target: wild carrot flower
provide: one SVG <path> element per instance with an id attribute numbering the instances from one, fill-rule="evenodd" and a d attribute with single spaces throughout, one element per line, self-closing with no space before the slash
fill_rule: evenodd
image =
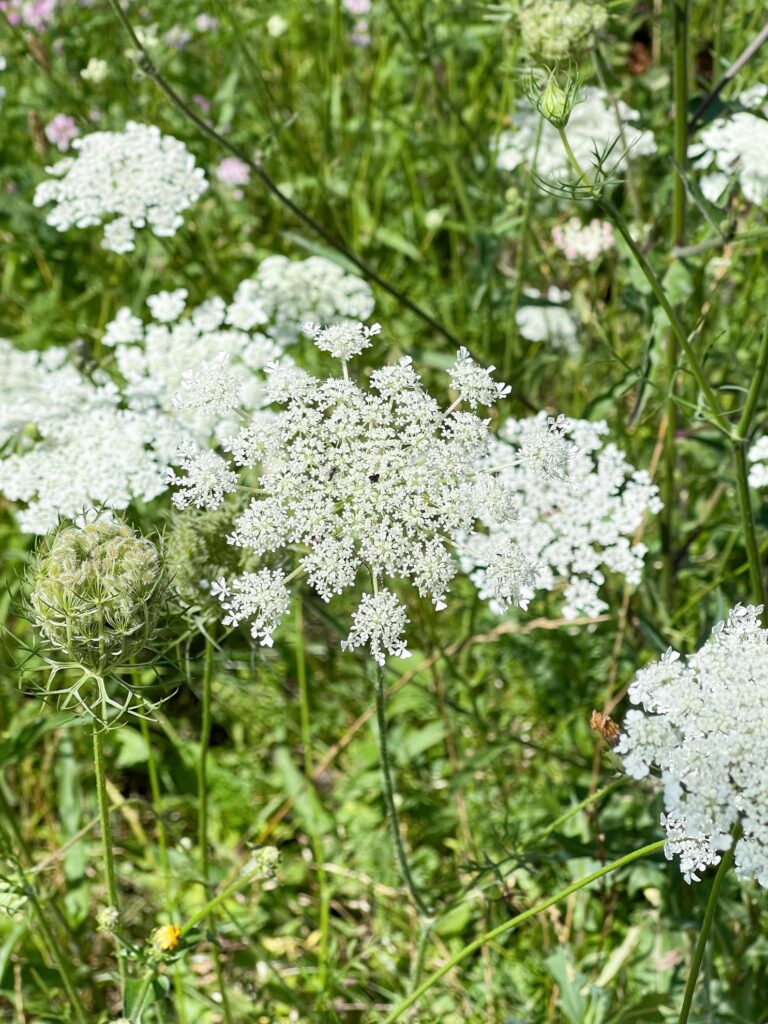
<path id="1" fill-rule="evenodd" d="M 229 540 L 256 558 L 295 559 L 293 567 L 264 568 L 216 584 L 229 624 L 250 620 L 252 637 L 267 645 L 290 604 L 289 582 L 300 573 L 324 601 L 353 588 L 361 576 L 366 581 L 344 649 L 367 646 L 376 662 L 383 663 L 386 655 L 405 657 L 406 609 L 393 589 L 398 581 L 408 581 L 439 609 L 445 607 L 446 592 L 459 566 L 453 552 L 455 535 L 470 532 L 491 494 L 485 472 L 478 474 L 478 465 L 489 446 L 488 422 L 458 406 L 494 403 L 508 391 L 462 349 L 449 375 L 458 399 L 445 411 L 426 391 L 409 357 L 371 372 L 369 389 L 350 378 L 349 363 L 377 336 L 380 327 L 349 323 L 323 328 L 316 324 L 305 325 L 316 346 L 340 361 L 343 375 L 322 380 L 291 366 L 273 366 L 268 377 L 268 395 L 285 408 L 272 419 L 247 426 L 224 445 L 248 480 L 256 470 L 254 495 L 236 519 Z M 177 505 L 217 506 L 226 491 L 234 491 L 237 479 L 231 469 L 208 450 L 197 456 L 185 452 L 186 474 L 178 477 Z M 507 551 L 499 551 L 492 570 L 499 597 L 515 598 L 522 569 L 518 561 L 513 565 Z M 492 499 L 511 516 L 515 511 L 497 487 Z"/>
<path id="2" fill-rule="evenodd" d="M 661 823 L 667 834 L 666 854 L 669 859 L 678 858 L 686 881 L 699 881 L 699 872 L 718 862 L 737 836 L 734 866 L 739 877 L 754 880 L 768 888 L 768 794 L 765 777 L 768 695 L 768 632 L 760 624 L 761 607 L 735 605 L 728 617 L 713 628 L 711 637 L 697 653 L 684 659 L 670 649 L 662 658 L 639 671 L 629 690 L 629 698 L 639 709 L 627 711 L 622 736 L 614 751 L 622 757 L 627 773 L 637 779 L 645 778 L 653 768 L 661 774 L 664 808 Z"/>
<path id="3" fill-rule="evenodd" d="M 504 611 L 486 567 L 493 544 L 515 543 L 534 570 L 522 593 L 527 601 L 538 591 L 563 590 L 563 617 L 600 614 L 609 607 L 599 594 L 608 573 L 620 574 L 628 583 L 639 584 L 646 548 L 632 537 L 646 515 L 661 510 L 657 489 L 645 471 L 634 469 L 617 446 L 606 440 L 608 426 L 601 421 L 570 420 L 564 417 L 549 421 L 544 413 L 522 420 L 507 420 L 486 461 L 499 467 L 498 476 L 517 503 L 517 518 L 496 520 L 490 504 L 482 518 L 488 530 L 469 539 L 463 561 L 483 597 L 492 599 L 496 611 Z"/>
<path id="4" fill-rule="evenodd" d="M 47 169 L 52 178 L 40 184 L 35 192 L 34 205 L 40 207 L 51 203 L 55 204 L 46 221 L 60 231 L 97 225 L 105 221 L 102 247 L 118 253 L 131 252 L 135 246 L 135 230 L 147 227 L 158 237 L 172 237 L 183 223 L 182 214 L 205 192 L 207 185 L 203 171 L 195 166 L 194 158 L 180 141 L 161 134 L 158 128 L 129 121 L 123 132 L 97 131 L 72 142 L 77 155 L 65 158 Z"/>
<path id="5" fill-rule="evenodd" d="M 744 109 L 735 111 L 717 119 L 701 130 L 699 140 L 691 144 L 688 152 L 695 168 L 706 172 L 701 180 L 702 191 L 707 198 L 716 203 L 722 196 L 731 181 L 737 180 L 746 199 L 751 203 L 763 204 L 768 196 L 768 169 L 765 158 L 768 135 L 768 86 L 760 84 L 741 93 L 737 100 Z"/>

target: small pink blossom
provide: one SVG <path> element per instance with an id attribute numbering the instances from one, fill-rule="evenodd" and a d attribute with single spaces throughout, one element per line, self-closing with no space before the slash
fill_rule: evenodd
<path id="1" fill-rule="evenodd" d="M 46 137 L 51 144 L 55 145 L 59 150 L 63 152 L 69 149 L 72 140 L 79 136 L 80 133 L 74 120 L 71 116 L 61 113 L 55 116 L 45 127 L 44 132 Z"/>
<path id="2" fill-rule="evenodd" d="M 370 0 L 343 0 L 343 5 L 347 12 L 358 17 L 368 14 L 371 7 Z"/>
<path id="3" fill-rule="evenodd" d="M 219 24 L 218 19 L 208 14 L 204 13 L 197 16 L 195 23 L 196 29 L 202 33 L 210 32 L 212 33 L 218 30 Z"/>
<path id="4" fill-rule="evenodd" d="M 371 42 L 371 38 L 368 21 L 364 19 L 360 19 L 356 21 L 350 37 L 351 42 L 356 46 L 363 48 L 368 47 Z"/>
<path id="5" fill-rule="evenodd" d="M 222 159 L 215 170 L 215 174 L 218 180 L 223 184 L 230 187 L 235 187 L 247 184 L 250 174 L 249 166 L 241 160 L 235 157 L 230 157 Z"/>
<path id="6" fill-rule="evenodd" d="M 11 25 L 23 25 L 37 31 L 47 28 L 54 16 L 58 0 L 0 0 L 0 9 L 6 16 Z"/>

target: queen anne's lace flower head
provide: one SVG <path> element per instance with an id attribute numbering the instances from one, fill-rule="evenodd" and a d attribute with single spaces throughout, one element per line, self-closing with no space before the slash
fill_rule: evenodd
<path id="1" fill-rule="evenodd" d="M 63 159 L 47 169 L 52 178 L 38 185 L 33 204 L 38 207 L 54 203 L 46 221 L 59 231 L 92 226 L 106 222 L 102 246 L 118 253 L 131 252 L 135 246 L 135 230 L 147 227 L 157 237 L 173 236 L 184 221 L 181 214 L 194 204 L 207 189 L 206 177 L 182 142 L 161 134 L 158 128 L 129 121 L 124 132 L 94 132 L 71 143 L 78 155 Z"/>
<path id="2" fill-rule="evenodd" d="M 359 322 L 369 318 L 374 308 L 374 300 L 369 285 L 357 276 L 347 273 L 337 264 L 323 257 L 311 257 L 302 261 L 292 261 L 283 256 L 271 256 L 262 261 L 252 282 L 252 290 L 261 298 L 265 321 L 269 321 L 268 334 L 283 344 L 291 344 L 297 340 L 296 325 L 306 322 L 318 322 L 328 325 L 340 320 Z"/>
<path id="3" fill-rule="evenodd" d="M 746 199 L 752 203 L 763 204 L 768 196 L 768 167 L 765 156 L 768 145 L 768 85 L 759 85 L 741 93 L 738 100 L 745 109 L 716 120 L 701 130 L 699 141 L 689 146 L 689 155 L 695 168 L 706 172 L 701 180 L 702 193 L 713 202 L 719 200 L 731 181 L 736 178 Z"/>
<path id="4" fill-rule="evenodd" d="M 765 781 L 766 741 L 768 734 L 768 632 L 761 627 L 759 615 L 763 608 L 737 606 L 713 629 L 711 639 L 695 654 L 683 661 L 672 651 L 639 672 L 629 691 L 630 700 L 642 710 L 629 710 L 616 752 L 623 757 L 625 768 L 633 778 L 644 778 L 653 767 L 661 773 L 665 813 L 661 818 L 668 837 L 665 851 L 668 858 L 678 857 L 686 881 L 699 880 L 699 872 L 719 860 L 732 843 L 735 830 L 741 830 L 735 850 L 736 874 L 768 888 L 768 792 Z"/>
<path id="5" fill-rule="evenodd" d="M 18 351 L 10 342 L 0 340 L 0 490 L 8 499 L 27 505 L 16 512 L 21 529 L 42 533 L 52 528 L 60 516 L 72 518 L 93 507 L 125 508 L 134 500 L 150 501 L 169 487 L 168 467 L 179 442 L 189 439 L 181 458 L 191 466 L 196 445 L 227 437 L 240 423 L 232 408 L 250 416 L 254 426 L 260 416 L 270 417 L 266 406 L 295 392 L 301 379 L 311 379 L 285 356 L 279 337 L 295 343 L 304 320 L 330 308 L 344 316 L 373 304 L 367 286 L 319 257 L 294 263 L 280 256 L 277 260 L 286 280 L 314 282 L 297 307 L 275 311 L 272 270 L 240 283 L 230 304 L 215 296 L 185 313 L 187 290 L 163 291 L 146 299 L 151 320 L 123 308 L 106 327 L 102 341 L 112 357 L 108 373 L 100 369 L 88 378 L 70 363 L 67 350 L 55 347 L 43 353 Z M 193 501 L 208 495 L 219 465 L 214 458 L 197 468 Z M 267 379 L 264 372 L 280 357 L 280 368 Z M 321 265 L 330 268 L 321 282 Z"/>
<path id="6" fill-rule="evenodd" d="M 656 150 L 653 134 L 634 125 L 641 118 L 638 113 L 621 101 L 614 104 L 603 91 L 595 87 L 586 87 L 582 102 L 576 104 L 569 118 L 567 130 L 568 141 L 581 167 L 586 171 L 595 166 L 597 153 L 601 158 L 605 172 L 616 171 L 628 149 L 633 156 L 652 155 Z M 541 178 L 552 181 L 572 180 L 574 172 L 557 130 L 548 122 L 541 123 L 541 115 L 524 99 L 517 106 L 512 116 L 512 128 L 500 134 L 497 151 L 497 165 L 501 170 L 512 171 L 523 164 L 533 169 L 535 153 L 535 171 Z"/>
<path id="7" fill-rule="evenodd" d="M 594 218 L 584 226 L 578 217 L 572 217 L 563 224 L 555 225 L 552 231 L 553 242 L 569 260 L 582 259 L 591 263 L 596 261 L 604 253 L 614 247 L 615 239 L 611 223 Z"/>
<path id="8" fill-rule="evenodd" d="M 398 581 L 408 581 L 439 609 L 445 607 L 445 595 L 458 566 L 453 553 L 455 535 L 471 532 L 490 489 L 479 485 L 490 474 L 477 469 L 489 445 L 488 422 L 454 404 L 445 412 L 426 391 L 409 357 L 372 372 L 368 390 L 347 376 L 347 357 L 364 348 L 370 333 L 363 326 L 345 324 L 340 331 L 312 327 L 317 346 L 333 353 L 342 364 L 343 376 L 319 379 L 295 368 L 270 367 L 269 395 L 285 407 L 271 421 L 251 423 L 225 444 L 235 465 L 245 469 L 244 481 L 256 489 L 236 520 L 229 540 L 259 558 L 299 560 L 288 576 L 273 577 L 272 570 L 233 579 L 222 593 L 225 609 L 232 622 L 252 617 L 247 609 L 255 608 L 255 636 L 267 643 L 278 618 L 276 608 L 287 607 L 284 591 L 291 578 L 301 574 L 324 601 L 354 587 L 361 574 L 374 585 L 361 599 L 344 649 L 366 646 L 378 662 L 388 655 L 405 656 L 406 609 L 393 590 Z M 187 475 L 180 475 L 176 504 L 216 504 L 226 491 L 234 491 L 238 477 L 210 451 L 186 459 Z M 494 401 L 506 391 L 462 351 L 450 375 L 471 404 Z M 516 599 L 524 569 L 500 548 L 492 564 L 508 600 Z M 515 505 L 496 493 L 496 506 L 513 516 Z"/>
<path id="9" fill-rule="evenodd" d="M 494 545 L 500 541 L 519 546 L 534 574 L 523 578 L 520 588 L 528 601 L 535 591 L 564 588 L 562 614 L 567 618 L 598 615 L 608 608 L 599 593 L 608 572 L 622 575 L 631 584 L 639 584 L 646 547 L 631 540 L 646 514 L 660 511 L 658 492 L 645 471 L 635 470 L 615 444 L 605 441 L 606 423 L 549 418 L 544 413 L 521 420 L 507 420 L 501 431 L 502 440 L 494 445 L 486 461 L 496 467 L 507 494 L 516 499 L 518 513 L 514 521 L 497 516 L 493 503 L 486 502 L 483 518 L 489 533 L 476 533 L 469 541 L 462 561 L 483 597 L 491 600 L 495 611 L 503 612 L 506 602 L 488 565 Z"/>
<path id="10" fill-rule="evenodd" d="M 564 60 L 569 54 L 590 44 L 608 19 L 602 5 L 581 0 L 550 0 L 546 5 L 534 0 L 522 0 L 516 14 L 523 46 L 529 53 L 548 61 Z"/>

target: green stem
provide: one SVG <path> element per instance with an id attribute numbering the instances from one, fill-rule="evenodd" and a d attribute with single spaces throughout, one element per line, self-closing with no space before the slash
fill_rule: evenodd
<path id="1" fill-rule="evenodd" d="M 674 121 L 674 139 L 673 152 L 675 164 L 671 238 L 673 248 L 684 245 L 686 222 L 686 199 L 685 170 L 687 155 L 688 53 L 688 28 L 689 0 L 676 0 L 673 7 L 674 50 L 673 57 Z M 675 476 L 676 461 L 677 408 L 675 396 L 675 384 L 677 373 L 678 346 L 674 334 L 669 334 L 666 343 L 667 426 L 665 435 L 662 489 L 661 539 L 663 559 L 662 588 L 668 612 L 672 613 L 674 606 L 675 564 L 674 539 L 674 510 L 677 499 Z"/>
<path id="2" fill-rule="evenodd" d="M 70 967 L 66 957 L 62 952 L 48 923 L 43 909 L 33 889 L 29 884 L 26 888 L 26 895 L 32 907 L 45 942 L 58 969 L 66 992 L 76 1017 L 79 1024 L 89 1024 L 90 1018 L 82 1002 L 71 974 Z"/>
<path id="3" fill-rule="evenodd" d="M 201 908 L 193 914 L 185 924 L 181 926 L 180 939 L 184 938 L 189 932 L 204 920 L 215 910 L 231 896 L 261 876 L 261 867 L 259 869 L 238 877 L 211 899 Z"/>
<path id="4" fill-rule="evenodd" d="M 166 829 L 162 814 L 160 785 L 156 759 L 154 755 L 149 724 L 143 714 L 140 718 L 140 726 L 147 749 L 147 760 L 149 779 L 156 825 L 160 864 L 167 912 L 170 920 L 173 920 L 176 902 L 172 888 Z M 176 962 L 173 966 L 173 973 L 175 1000 L 179 1024 L 187 1024 L 180 964 Z"/>
<path id="5" fill-rule="evenodd" d="M 566 887 L 545 900 L 487 932 L 463 947 L 439 969 L 431 975 L 412 993 L 395 1007 L 385 1019 L 382 1024 L 392 1024 L 397 1020 L 443 977 L 460 963 L 483 946 L 516 927 L 600 878 L 637 860 L 661 850 L 665 844 L 665 840 L 659 840 L 614 861 Z"/>
<path id="6" fill-rule="evenodd" d="M 546 837 L 563 824 L 578 813 L 603 799 L 607 795 L 626 783 L 629 779 L 623 775 L 587 797 L 562 814 L 542 830 L 536 838 L 537 842 Z"/>
<path id="7" fill-rule="evenodd" d="M 206 635 L 202 687 L 201 729 L 197 769 L 198 795 L 198 843 L 200 850 L 200 867 L 202 884 L 207 898 L 209 881 L 207 766 L 211 728 L 211 700 L 213 653 L 213 645 L 211 639 Z"/>
<path id="8" fill-rule="evenodd" d="M 710 410 L 714 423 L 720 431 L 728 437 L 732 436 L 729 424 L 722 411 L 695 352 L 689 341 L 683 324 L 667 296 L 661 282 L 653 268 L 633 237 L 625 220 L 615 205 L 601 192 L 593 187 L 592 198 L 610 218 L 626 243 L 633 257 L 649 284 L 656 298 L 666 315 L 675 336 L 691 366 L 691 370 Z M 580 165 L 569 143 L 564 128 L 558 128 L 559 134 L 569 160 L 579 177 L 580 183 L 589 183 L 589 179 Z"/>
<path id="9" fill-rule="evenodd" d="M 419 912 L 425 917 L 431 917 L 432 913 L 421 897 L 412 877 L 400 832 L 395 801 L 388 747 L 384 679 L 383 669 L 377 665 L 375 674 L 376 684 L 376 704 L 382 780 L 385 800 L 391 833 L 397 859 L 403 879 Z"/>
<path id="10" fill-rule="evenodd" d="M 301 732 L 305 778 L 308 786 L 312 786 L 313 773 L 309 699 L 303 628 L 303 601 L 299 590 L 295 604 L 296 644 L 296 664 L 299 693 Z M 330 902 L 327 877 L 324 867 L 324 855 L 322 837 L 313 818 L 311 833 L 320 908 L 320 937 L 318 953 L 318 977 L 321 990 L 326 991 L 328 978 L 328 959 L 330 924 Z"/>
<path id="11" fill-rule="evenodd" d="M 692 1004 L 699 972 L 713 921 L 723 881 L 733 861 L 735 844 L 723 855 L 708 898 L 701 930 L 699 934 L 687 981 L 686 988 L 679 1018 L 679 1024 L 687 1024 Z"/>
<path id="12" fill-rule="evenodd" d="M 681 320 L 667 297 L 662 284 L 646 257 L 632 236 L 626 223 L 614 204 L 604 196 L 597 196 L 596 201 L 611 219 L 626 243 L 636 262 L 649 284 L 656 298 L 666 315 L 677 341 L 685 354 L 696 382 L 709 408 L 715 426 L 726 436 L 731 436 L 730 426 L 722 411 L 695 352 L 689 341 Z"/>
<path id="13" fill-rule="evenodd" d="M 135 1005 L 130 1020 L 132 1024 L 141 1024 L 144 1006 L 145 1003 L 156 974 L 156 968 L 153 964 L 145 973 L 142 979 L 140 988 L 137 993 Z"/>
<path id="14" fill-rule="evenodd" d="M 767 606 L 764 577 L 759 549 L 748 481 L 748 470 L 745 440 L 734 444 L 738 501 L 748 561 L 752 596 L 754 604 Z"/>
<path id="15" fill-rule="evenodd" d="M 520 336 L 517 327 L 516 316 L 522 294 L 527 260 L 533 195 L 535 184 L 535 177 L 533 171 L 536 166 L 544 120 L 540 120 L 534 147 L 533 166 L 527 180 L 522 218 L 519 230 L 517 253 L 515 264 L 515 277 L 511 302 L 510 317 L 505 343 L 502 378 L 506 381 L 512 371 L 512 341 Z"/>
<path id="16" fill-rule="evenodd" d="M 103 742 L 103 732 L 97 721 L 93 724 L 93 754 L 102 850 L 102 855 L 109 906 L 119 913 L 119 904 L 112 838 L 109 817 L 109 806 L 106 787 L 106 775 Z M 118 945 L 117 953 L 120 978 L 121 1006 L 124 1000 L 127 976 L 123 949 Z"/>
<path id="17" fill-rule="evenodd" d="M 213 638 L 206 633 L 202 685 L 201 728 L 197 769 L 198 795 L 198 843 L 200 850 L 200 867 L 202 883 L 206 899 L 209 897 L 210 883 L 209 833 L 209 802 L 207 769 L 212 721 L 212 692 L 214 653 Z M 226 1024 L 234 1024 L 226 988 L 226 981 L 217 945 L 214 940 L 213 956 L 218 988 L 221 994 L 221 1007 Z M 215 934 L 215 917 L 212 912 L 207 919 L 212 934 Z"/>
<path id="18" fill-rule="evenodd" d="M 747 448 L 749 435 L 768 368 L 768 320 L 763 329 L 758 355 L 757 365 L 751 381 L 744 407 L 733 440 L 738 498 L 739 507 L 749 568 L 752 596 L 752 600 L 757 604 L 768 605 L 764 575 L 751 499 L 748 477 Z"/>

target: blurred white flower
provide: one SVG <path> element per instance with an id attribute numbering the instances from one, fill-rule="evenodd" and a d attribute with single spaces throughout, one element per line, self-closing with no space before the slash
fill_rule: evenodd
<path id="1" fill-rule="evenodd" d="M 574 107 L 567 125 L 567 138 L 581 167 L 586 171 L 596 165 L 596 153 L 602 155 L 604 170 L 614 171 L 619 167 L 627 150 L 634 157 L 656 153 L 656 145 L 652 132 L 634 127 L 641 115 L 619 100 L 614 105 L 603 91 L 595 87 L 586 87 L 583 93 L 583 100 Z M 575 175 L 557 130 L 534 109 L 527 100 L 521 100 L 511 117 L 512 127 L 500 135 L 497 148 L 497 165 L 501 170 L 511 171 L 522 165 L 532 168 L 537 138 L 541 127 L 541 133 L 534 171 L 545 180 L 572 180 Z"/>
<path id="2" fill-rule="evenodd" d="M 761 84 L 741 93 L 737 100 L 746 109 L 715 120 L 701 130 L 699 141 L 689 147 L 689 156 L 695 168 L 707 171 L 701 180 L 702 191 L 707 198 L 714 202 L 718 201 L 733 180 L 738 180 L 744 196 L 750 203 L 763 204 L 768 196 L 768 163 L 765 158 L 768 147 L 768 86 Z"/>
<path id="3" fill-rule="evenodd" d="M 574 312 L 565 305 L 571 298 L 570 293 L 551 285 L 544 296 L 535 289 L 524 289 L 521 302 L 516 312 L 516 321 L 520 335 L 528 341 L 549 343 L 553 349 L 560 350 L 571 356 L 579 356 L 581 349 L 578 337 L 578 323 Z"/>

